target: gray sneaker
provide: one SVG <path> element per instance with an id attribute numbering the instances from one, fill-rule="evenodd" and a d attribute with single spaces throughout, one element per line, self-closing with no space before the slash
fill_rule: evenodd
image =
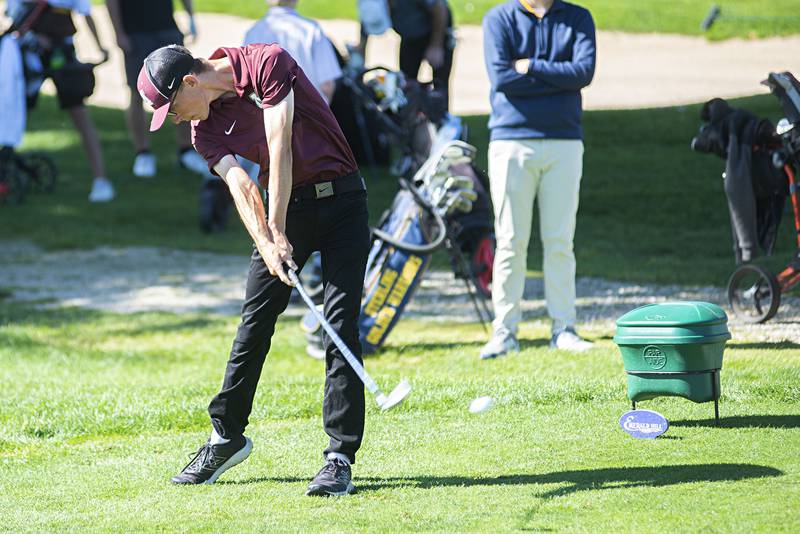
<path id="1" fill-rule="evenodd" d="M 583 352 L 593 348 L 593 343 L 585 340 L 578 335 L 573 327 L 568 327 L 558 332 L 553 334 L 550 343 L 550 348 L 553 349 L 563 350 L 573 352 Z"/>
<path id="2" fill-rule="evenodd" d="M 483 347 L 480 354 L 480 359 L 491 359 L 503 356 L 510 352 L 519 352 L 519 344 L 514 334 L 504 328 L 497 328 L 494 332 L 490 340 Z"/>

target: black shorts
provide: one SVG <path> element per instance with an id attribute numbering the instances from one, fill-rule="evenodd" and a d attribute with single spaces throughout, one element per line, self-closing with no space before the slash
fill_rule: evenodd
<path id="1" fill-rule="evenodd" d="M 177 29 L 170 29 L 152 32 L 132 33 L 128 35 L 131 44 L 132 50 L 124 53 L 125 68 L 128 85 L 132 90 L 136 90 L 138 76 L 146 57 L 152 52 L 159 48 L 172 44 L 184 45 L 183 34 Z"/>

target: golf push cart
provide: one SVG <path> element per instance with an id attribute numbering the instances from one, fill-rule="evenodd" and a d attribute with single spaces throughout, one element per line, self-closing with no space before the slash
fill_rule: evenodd
<path id="1" fill-rule="evenodd" d="M 737 267 L 729 279 L 727 293 L 730 306 L 738 318 L 751 323 L 763 323 L 774 317 L 780 305 L 781 295 L 800 283 L 800 204 L 798 190 L 797 170 L 800 166 L 800 83 L 790 72 L 771 73 L 763 82 L 779 100 L 785 117 L 780 120 L 775 128 L 767 119 L 758 119 L 747 111 L 730 108 L 724 100 L 715 99 L 705 104 L 700 115 L 706 123 L 692 142 L 692 149 L 702 152 L 715 153 L 726 160 L 725 188 L 730 214 Z M 772 255 L 787 196 L 791 203 L 796 233 L 796 249 L 788 264 L 777 276 L 768 269 L 753 262 L 761 248 L 766 256 Z"/>
<path id="2" fill-rule="evenodd" d="M 373 243 L 368 258 L 359 324 L 361 344 L 365 355 L 378 350 L 401 316 L 429 265 L 434 252 L 443 248 L 448 254 L 454 274 L 463 281 L 480 321 L 484 324 L 492 318 L 486 300 L 490 295 L 494 249 L 493 223 L 485 176 L 473 165 L 477 149 L 466 142 L 467 130 L 461 119 L 447 113 L 444 98 L 424 85 L 405 80 L 402 74 L 382 67 L 364 69 L 362 61 L 351 59 L 345 67 L 343 79 L 357 111 L 356 122 L 365 125 L 367 116 L 378 125 L 381 134 L 389 138 L 399 155 L 390 169 L 400 185 L 394 199 L 372 232 Z M 319 324 L 313 314 L 307 314 L 301 324 L 309 343 L 306 352 L 318 358 L 324 355 Z M 372 152 L 368 137 L 364 152 Z"/>

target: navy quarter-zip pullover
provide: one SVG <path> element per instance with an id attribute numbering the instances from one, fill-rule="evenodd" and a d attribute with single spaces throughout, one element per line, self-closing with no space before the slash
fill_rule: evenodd
<path id="1" fill-rule="evenodd" d="M 510 0 L 491 9 L 483 19 L 485 61 L 491 84 L 491 113 L 489 123 L 492 140 L 549 138 L 556 139 L 582 139 L 581 115 L 582 111 L 581 89 L 590 83 L 594 75 L 596 55 L 595 26 L 589 10 L 560 0 L 555 0 L 548 12 L 540 19 L 524 7 L 519 0 Z M 518 74 L 514 67 L 515 60 L 531 59 L 527 74 Z"/>

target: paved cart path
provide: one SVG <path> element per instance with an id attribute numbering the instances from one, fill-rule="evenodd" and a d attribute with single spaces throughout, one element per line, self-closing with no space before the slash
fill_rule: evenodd
<path id="1" fill-rule="evenodd" d="M 236 316 L 240 311 L 249 257 L 142 247 L 46 252 L 25 241 L 1 241 L 0 246 L 0 268 L 3 290 L 11 290 L 10 300 L 25 302 L 38 302 L 45 306 L 75 306 L 122 313 L 147 311 L 190 312 L 208 312 Z M 577 286 L 579 319 L 581 323 L 611 329 L 616 318 L 633 308 L 644 304 L 669 300 L 702 300 L 723 304 L 724 295 L 720 288 L 632 284 L 591 278 L 579 278 Z M 449 272 L 428 272 L 407 311 L 407 316 L 428 321 L 475 322 L 475 315 L 463 284 Z M 800 343 L 800 294 L 786 296 L 776 318 L 765 325 L 745 325 L 733 319 L 731 325 L 735 338 L 759 341 Z M 547 320 L 541 278 L 527 280 L 523 308 L 525 320 Z M 306 310 L 299 302 L 290 306 L 289 314 L 299 316 Z"/>

